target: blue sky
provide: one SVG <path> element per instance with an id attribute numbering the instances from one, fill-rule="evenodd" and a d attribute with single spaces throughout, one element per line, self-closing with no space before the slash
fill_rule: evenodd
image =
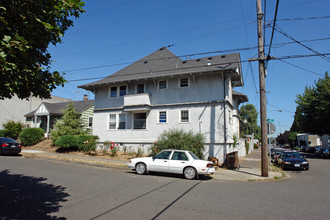
<path id="1" fill-rule="evenodd" d="M 165 1 L 157 0 L 124 0 L 120 1 L 100 0 L 86 0 L 84 9 L 87 11 L 78 19 L 74 21 L 74 26 L 69 29 L 63 38 L 63 43 L 48 47 L 53 59 L 52 70 L 64 71 L 68 83 L 52 92 L 52 95 L 68 98 L 74 100 L 82 100 L 83 94 L 88 94 L 90 98 L 94 98 L 93 94 L 77 87 L 77 86 L 97 80 L 82 80 L 92 78 L 101 78 L 112 74 L 128 65 L 164 46 L 173 45 L 169 49 L 177 56 L 208 52 L 220 51 L 220 53 L 210 53 L 216 55 L 234 52 L 240 52 L 245 86 L 236 88 L 236 91 L 246 94 L 249 99 L 249 103 L 254 104 L 259 112 L 259 75 L 257 62 L 248 62 L 249 58 L 257 57 L 257 49 L 243 50 L 231 50 L 239 48 L 249 48 L 257 46 L 256 0 L 169 0 Z M 299 55 L 311 55 L 315 53 L 292 40 L 297 40 L 309 48 L 321 54 L 330 52 L 330 38 L 330 27 L 330 7 L 330 0 L 281 0 L 279 5 L 276 23 L 283 33 L 287 34 L 291 39 L 275 30 L 270 55 L 276 57 Z M 275 135 L 290 129 L 296 107 L 295 101 L 297 94 L 302 94 L 306 86 L 311 86 L 330 69 L 330 61 L 326 58 L 316 56 L 307 58 L 293 58 L 282 60 L 272 60 L 268 62 L 267 75 L 266 81 L 268 118 L 272 118 L 277 128 Z M 276 0 L 267 0 L 265 13 L 267 21 L 274 19 Z M 269 46 L 272 28 L 265 28 L 265 44 Z M 268 46 L 264 51 L 268 54 Z M 299 20 L 296 18 L 310 18 Z"/>

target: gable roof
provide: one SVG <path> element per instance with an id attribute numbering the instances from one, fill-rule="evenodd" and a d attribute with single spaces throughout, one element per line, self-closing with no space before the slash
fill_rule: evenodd
<path id="1" fill-rule="evenodd" d="M 152 79 L 159 79 L 161 78 L 178 76 L 188 74 L 193 74 L 218 71 L 229 70 L 233 73 L 232 80 L 237 81 L 235 85 L 242 85 L 243 83 L 241 71 L 240 57 L 239 53 L 228 54 L 224 55 L 212 56 L 184 61 L 178 57 L 166 48 L 162 48 L 149 55 L 105 78 L 97 81 L 79 86 L 77 87 L 92 90 L 92 87 L 110 84 L 122 83 L 132 81 Z"/>
<path id="2" fill-rule="evenodd" d="M 35 114 L 42 104 L 43 104 L 51 115 L 59 115 L 59 116 L 63 115 L 63 112 L 67 107 L 70 102 L 53 103 L 43 102 L 42 102 L 40 106 L 35 110 L 23 116 L 28 117 L 34 117 L 35 115 Z M 76 111 L 80 113 L 94 105 L 94 100 L 85 100 L 83 101 L 77 101 L 71 102 Z"/>
<path id="3" fill-rule="evenodd" d="M 240 93 L 234 90 L 232 90 L 232 96 L 234 96 L 239 97 L 240 101 L 240 103 L 248 102 L 248 98 L 247 95 Z"/>

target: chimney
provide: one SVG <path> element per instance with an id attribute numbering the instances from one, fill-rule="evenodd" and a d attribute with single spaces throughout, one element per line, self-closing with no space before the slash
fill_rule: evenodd
<path id="1" fill-rule="evenodd" d="M 84 101 L 88 100 L 88 97 L 86 93 L 83 98 L 83 102 Z"/>

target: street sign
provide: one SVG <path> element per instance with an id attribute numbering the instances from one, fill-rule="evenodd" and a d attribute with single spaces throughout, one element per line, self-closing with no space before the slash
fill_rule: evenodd
<path id="1" fill-rule="evenodd" d="M 267 119 L 267 123 L 274 122 L 274 119 Z"/>
<path id="2" fill-rule="evenodd" d="M 267 123 L 268 127 L 268 134 L 272 134 L 276 131 L 276 127 L 273 123 L 269 122 Z"/>

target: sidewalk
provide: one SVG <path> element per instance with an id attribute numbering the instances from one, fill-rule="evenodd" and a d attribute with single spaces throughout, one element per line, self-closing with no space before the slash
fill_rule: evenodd
<path id="1" fill-rule="evenodd" d="M 256 150 L 248 156 L 239 160 L 240 166 L 240 170 L 230 170 L 219 168 L 213 176 L 213 178 L 217 180 L 230 181 L 252 181 L 275 180 L 274 177 L 282 178 L 282 172 L 269 172 L 269 177 L 261 177 L 261 150 Z M 109 158 L 104 159 L 90 156 L 79 156 L 67 154 L 57 153 L 53 153 L 41 151 L 29 150 L 22 150 L 22 155 L 28 158 L 42 158 L 61 161 L 72 162 L 96 166 L 107 167 L 125 168 L 128 169 L 127 164 L 126 166 L 127 161 L 120 160 L 116 160 Z"/>
<path id="2" fill-rule="evenodd" d="M 239 161 L 240 167 L 238 170 L 218 169 L 216 173 L 212 176 L 216 179 L 221 180 L 227 180 L 232 181 L 236 180 L 241 181 L 252 181 L 273 180 L 277 179 L 282 178 L 282 174 L 279 170 L 279 172 L 268 172 L 269 176 L 267 177 L 262 177 L 261 174 L 261 151 L 262 150 L 258 149 L 254 151 L 251 154 L 244 158 L 240 158 Z"/>

